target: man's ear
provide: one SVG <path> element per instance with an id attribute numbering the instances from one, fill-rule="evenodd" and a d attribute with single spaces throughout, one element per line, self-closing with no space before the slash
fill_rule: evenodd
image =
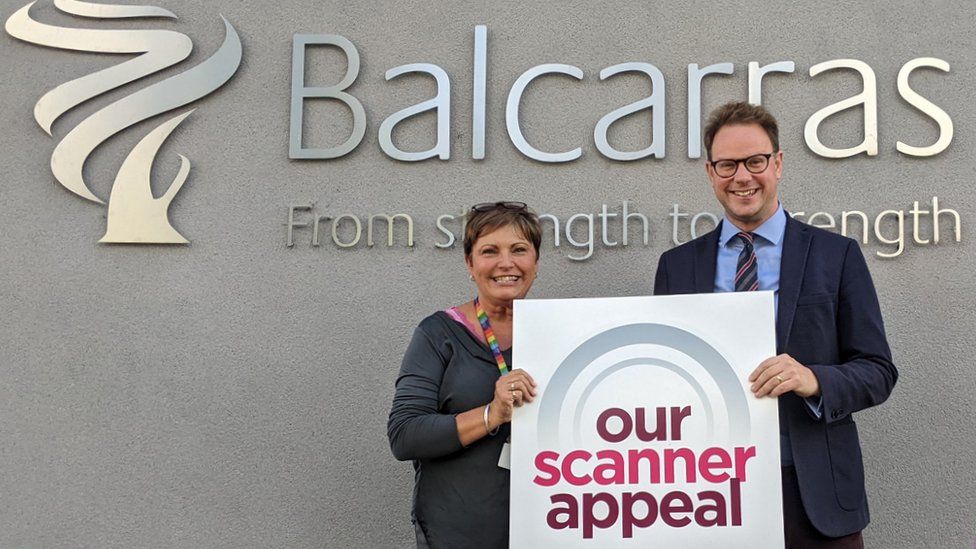
<path id="1" fill-rule="evenodd" d="M 712 185 L 715 179 L 714 169 L 710 161 L 706 160 L 704 164 L 705 169 L 708 180 L 709 185 Z"/>

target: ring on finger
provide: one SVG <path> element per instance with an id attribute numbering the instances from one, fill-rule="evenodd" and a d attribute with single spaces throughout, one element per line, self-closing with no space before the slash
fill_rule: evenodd
<path id="1" fill-rule="evenodd" d="M 786 380 L 784 378 L 779 375 L 774 376 L 774 378 L 779 382 L 777 383 L 782 383 Z"/>

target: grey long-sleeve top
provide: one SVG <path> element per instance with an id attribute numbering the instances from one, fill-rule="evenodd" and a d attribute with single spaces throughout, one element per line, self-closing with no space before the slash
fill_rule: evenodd
<path id="1" fill-rule="evenodd" d="M 509 518 L 509 471 L 497 466 L 502 447 L 510 432 L 509 424 L 503 425 L 496 435 L 483 438 L 464 448 L 458 438 L 455 415 L 486 404 L 492 400 L 499 371 L 490 349 L 470 332 L 443 312 L 437 312 L 423 320 L 416 329 L 402 361 L 388 423 L 388 436 L 394 456 L 400 460 L 413 460 L 415 475 L 413 518 L 424 533 L 431 548 L 504 548 L 508 546 Z M 504 351 L 505 360 L 511 365 L 510 351 Z"/>

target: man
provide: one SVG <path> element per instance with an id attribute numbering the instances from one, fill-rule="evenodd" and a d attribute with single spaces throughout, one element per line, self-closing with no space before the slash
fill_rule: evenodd
<path id="1" fill-rule="evenodd" d="M 803 224 L 788 216 L 778 201 L 777 190 L 785 158 L 779 146 L 777 121 L 763 108 L 744 103 L 728 103 L 713 112 L 705 128 L 706 172 L 726 216 L 714 231 L 662 254 L 655 279 L 655 294 L 681 294 L 732 291 L 770 290 L 775 292 L 777 355 L 762 362 L 749 377 L 754 396 L 779 398 L 785 529 L 788 549 L 864 547 L 860 532 L 869 522 L 859 441 L 852 413 L 882 403 L 889 395 L 898 377 L 886 339 L 875 289 L 859 246 L 854 240 Z"/>

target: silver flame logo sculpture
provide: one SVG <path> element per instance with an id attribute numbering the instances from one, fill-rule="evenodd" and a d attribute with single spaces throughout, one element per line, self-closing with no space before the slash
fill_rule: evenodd
<path id="1" fill-rule="evenodd" d="M 121 54 L 141 54 L 121 63 L 60 85 L 43 95 L 35 105 L 34 118 L 43 130 L 53 137 L 52 126 L 61 115 L 90 99 L 181 62 L 191 54 L 193 43 L 185 34 L 168 30 L 112 30 L 56 27 L 31 19 L 30 9 L 37 2 L 31 2 L 9 17 L 4 28 L 12 37 L 34 44 L 75 51 Z M 72 193 L 97 204 L 106 204 L 91 191 L 83 176 L 83 165 L 95 149 L 112 136 L 144 120 L 182 107 L 211 93 L 230 80 L 239 67 L 242 51 L 240 39 L 232 25 L 224 17 L 225 38 L 219 49 L 209 58 L 186 71 L 133 92 L 90 115 L 67 133 L 56 146 L 51 157 L 51 169 L 58 182 Z M 153 196 L 150 181 L 152 164 L 163 142 L 192 113 L 193 109 L 176 115 L 159 124 L 135 145 L 119 169 L 108 198 L 106 234 L 98 242 L 141 244 L 187 244 L 188 240 L 173 228 L 168 218 L 168 207 L 185 182 L 190 170 L 190 161 L 180 154 L 181 166 L 174 180 L 159 198 Z M 75 0 L 54 0 L 55 7 L 62 12 L 85 18 L 106 19 L 142 18 L 177 18 L 171 11 L 151 6 L 97 4 Z"/>

